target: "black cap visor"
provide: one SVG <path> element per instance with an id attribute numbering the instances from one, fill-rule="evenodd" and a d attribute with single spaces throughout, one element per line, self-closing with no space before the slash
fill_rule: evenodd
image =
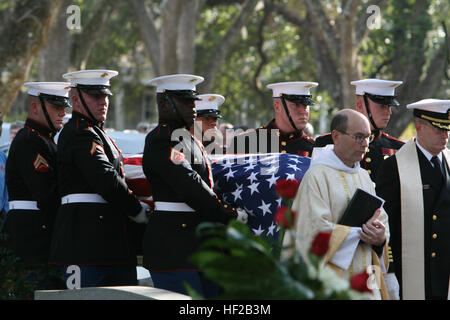
<path id="1" fill-rule="evenodd" d="M 41 93 L 40 96 L 41 97 L 45 100 L 51 104 L 64 107 L 71 108 L 72 106 L 70 103 L 69 98 L 65 97 L 58 96 L 54 95 L 44 94 Z"/>
<path id="2" fill-rule="evenodd" d="M 82 85 L 78 84 L 77 87 L 81 89 L 84 93 L 91 95 L 106 95 L 111 96 L 113 95 L 111 91 L 110 90 L 110 86 L 102 85 Z"/>
<path id="3" fill-rule="evenodd" d="M 199 94 L 196 91 L 192 90 L 164 90 L 164 92 L 173 98 L 183 99 L 187 99 L 202 100 L 196 96 Z"/>
<path id="4" fill-rule="evenodd" d="M 401 105 L 400 104 L 396 99 L 396 96 L 389 96 L 375 95 L 367 93 L 364 94 L 373 101 L 378 104 L 392 106 L 396 107 Z"/>
<path id="5" fill-rule="evenodd" d="M 435 127 L 444 130 L 450 130 L 450 109 L 445 113 L 441 113 L 422 110 L 418 109 L 414 109 L 413 113 L 414 115 L 415 116 L 428 121 L 429 122 Z"/>
<path id="6" fill-rule="evenodd" d="M 222 117 L 219 111 L 214 109 L 209 109 L 205 110 L 201 110 L 197 111 L 197 117 L 210 117 L 218 119 L 221 119 Z"/>
<path id="7" fill-rule="evenodd" d="M 315 102 L 310 98 L 313 96 L 309 95 L 294 95 L 282 94 L 281 98 L 282 97 L 287 100 L 294 103 L 298 104 L 298 103 L 302 104 L 306 106 L 311 105 L 315 105 Z"/>

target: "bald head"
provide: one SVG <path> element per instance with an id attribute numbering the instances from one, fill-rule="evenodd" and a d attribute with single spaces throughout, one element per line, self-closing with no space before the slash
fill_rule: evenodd
<path id="1" fill-rule="evenodd" d="M 335 153 L 347 166 L 352 167 L 363 158 L 369 143 L 369 138 L 371 134 L 369 121 L 364 115 L 354 110 L 348 109 L 343 109 L 334 116 L 331 123 L 331 132 L 335 147 Z"/>
<path id="2" fill-rule="evenodd" d="M 367 118 L 362 114 L 354 110 L 350 109 L 344 109 L 340 111 L 333 117 L 330 127 L 330 131 L 331 133 L 334 129 L 335 130 L 342 132 L 346 132 L 348 127 L 349 123 L 359 122 L 368 124 L 370 129 L 370 124 Z"/>

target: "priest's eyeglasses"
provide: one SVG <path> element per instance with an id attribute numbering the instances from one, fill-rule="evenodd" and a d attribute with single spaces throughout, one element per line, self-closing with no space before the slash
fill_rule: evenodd
<path id="1" fill-rule="evenodd" d="M 372 134 L 368 136 L 366 136 L 362 134 L 357 134 L 353 135 L 343 131 L 337 130 L 338 131 L 343 134 L 347 135 L 354 139 L 355 141 L 361 144 L 362 143 L 365 141 L 366 141 L 370 144 L 374 139 L 374 135 Z"/>

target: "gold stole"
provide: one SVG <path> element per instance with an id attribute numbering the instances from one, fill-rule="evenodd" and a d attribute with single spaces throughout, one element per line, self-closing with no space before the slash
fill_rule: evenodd
<path id="1" fill-rule="evenodd" d="M 404 300 L 425 300 L 425 269 L 424 252 L 424 219 L 423 188 L 415 139 L 410 139 L 396 154 L 397 163 L 400 182 L 401 212 L 401 230 L 402 234 L 401 241 L 402 273 L 402 291 Z M 450 158 L 446 149 L 443 153 L 448 165 Z"/>
<path id="2" fill-rule="evenodd" d="M 341 278 L 343 274 L 343 269 L 337 266 L 330 262 L 330 260 L 345 240 L 350 232 L 351 227 L 335 223 L 329 243 L 329 248 L 326 255 L 324 259 L 324 264 L 327 264 L 330 268 L 334 270 L 336 274 Z M 382 300 L 390 300 L 390 299 L 381 269 L 381 265 L 378 257 L 374 250 L 371 250 L 372 265 L 374 265 L 378 268 L 374 268 L 378 288 L 380 291 L 380 296 Z M 351 200 L 348 188 L 344 175 L 342 171 L 340 171 L 341 176 L 344 189 L 346 194 L 347 202 L 348 204 Z M 386 269 L 388 265 L 388 261 L 386 253 L 387 251 L 387 242 L 386 240 L 385 248 L 383 253 Z M 355 186 L 357 185 L 354 174 L 352 176 Z"/>

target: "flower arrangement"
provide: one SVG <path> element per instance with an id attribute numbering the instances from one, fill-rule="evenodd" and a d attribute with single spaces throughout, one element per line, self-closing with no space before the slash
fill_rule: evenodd
<path id="1" fill-rule="evenodd" d="M 283 248 L 281 244 L 286 233 L 293 237 L 297 213 L 291 210 L 292 203 L 299 185 L 299 181 L 289 180 L 280 180 L 276 185 L 276 192 L 285 200 L 286 205 L 279 208 L 274 219 L 281 229 L 278 249 L 262 238 L 254 236 L 246 225 L 237 221 L 232 221 L 226 226 L 208 223 L 200 225 L 198 231 L 199 235 L 207 239 L 202 245 L 199 251 L 190 258 L 204 272 L 207 277 L 221 286 L 223 293 L 217 298 L 222 299 L 271 299 L 275 300 L 308 299 L 366 299 L 370 298 L 367 282 L 368 274 L 356 274 L 350 282 L 338 277 L 334 271 L 323 263 L 323 258 L 327 251 L 331 233 L 321 232 L 317 234 L 311 246 L 307 263 L 302 257 L 298 251 L 291 248 Z M 288 258 L 281 259 L 281 251 L 290 249 L 291 253 Z M 188 288 L 189 294 L 196 298 L 201 298 L 192 289 Z"/>

